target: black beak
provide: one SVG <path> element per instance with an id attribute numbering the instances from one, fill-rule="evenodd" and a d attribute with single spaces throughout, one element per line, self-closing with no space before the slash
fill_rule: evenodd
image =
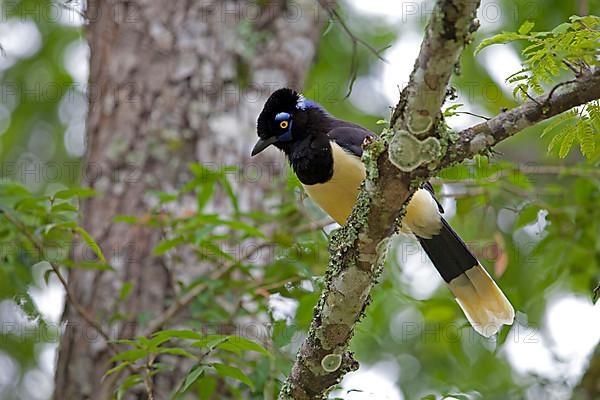
<path id="1" fill-rule="evenodd" d="M 256 156 L 254 155 L 258 154 L 271 145 L 278 141 L 278 137 L 277 136 L 273 136 L 267 139 L 259 139 L 255 146 L 254 147 L 251 153 L 251 156 Z"/>

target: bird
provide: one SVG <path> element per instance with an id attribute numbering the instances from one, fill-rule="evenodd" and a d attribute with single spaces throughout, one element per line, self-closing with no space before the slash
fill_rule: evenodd
<path id="1" fill-rule="evenodd" d="M 354 123 L 336 118 L 317 102 L 308 99 L 294 89 L 282 88 L 273 92 L 267 100 L 257 119 L 257 133 L 259 138 L 250 155 L 255 156 L 272 145 L 284 153 L 308 196 L 338 223 L 342 226 L 349 217 L 356 202 L 361 185 L 366 176 L 366 169 L 361 159 L 364 140 L 377 139 L 376 134 Z M 513 307 L 505 295 L 470 250 L 466 244 L 443 217 L 443 208 L 434 196 L 433 186 L 428 182 L 415 191 L 408 204 L 401 223 L 403 233 L 414 235 L 449 288 L 474 330 L 487 338 L 495 335 L 503 325 L 512 325 L 515 314 Z"/>

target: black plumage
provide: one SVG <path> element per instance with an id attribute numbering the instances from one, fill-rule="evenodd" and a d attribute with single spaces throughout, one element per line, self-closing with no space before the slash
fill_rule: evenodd
<path id="1" fill-rule="evenodd" d="M 292 89 L 280 89 L 271 95 L 258 118 L 257 127 L 259 140 L 252 152 L 254 156 L 272 144 L 284 152 L 308 195 L 338 222 L 342 225 L 349 216 L 356 201 L 360 185 L 366 174 L 365 168 L 360 159 L 363 152 L 362 146 L 366 139 L 375 136 L 372 132 L 356 124 L 335 118 L 320 105 L 303 97 Z M 456 297 L 461 307 L 477 331 L 487 336 L 496 332 L 499 325 L 513 323 L 514 311 L 509 302 L 458 235 L 441 215 L 443 208 L 434 196 L 433 187 L 427 182 L 414 195 L 407 207 L 407 212 L 403 220 L 403 231 L 415 235 L 438 271 Z M 489 324 L 496 324 L 495 328 L 487 330 Z"/>
<path id="2" fill-rule="evenodd" d="M 356 124 L 335 118 L 317 103 L 305 99 L 298 93 L 290 89 L 284 88 L 273 93 L 265 105 L 258 119 L 257 128 L 259 137 L 264 140 L 280 135 L 282 130 L 274 120 L 276 115 L 283 112 L 288 113 L 293 121 L 292 134 L 294 140 L 289 142 L 275 142 L 274 145 L 286 154 L 294 171 L 302 183 L 308 185 L 327 182 L 333 175 L 333 160 L 329 141 L 333 141 L 349 153 L 360 158 L 362 154 L 362 144 L 366 138 L 375 136 L 372 132 Z M 299 108 L 298 103 L 304 102 L 304 106 Z"/>

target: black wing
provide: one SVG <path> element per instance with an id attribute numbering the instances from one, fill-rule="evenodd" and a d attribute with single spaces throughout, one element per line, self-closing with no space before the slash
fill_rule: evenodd
<path id="1" fill-rule="evenodd" d="M 328 137 L 345 150 L 358 157 L 361 157 L 363 152 L 362 146 L 366 138 L 376 138 L 377 136 L 368 130 L 358 125 L 349 122 L 338 120 L 335 127 L 328 132 Z M 425 182 L 422 187 L 431 193 L 437 204 L 440 212 L 445 213 L 439 201 L 435 197 L 434 189 L 430 182 Z"/>
<path id="2" fill-rule="evenodd" d="M 345 150 L 350 153 L 360 158 L 363 152 L 362 146 L 366 138 L 374 138 L 377 136 L 368 130 L 355 124 L 344 121 L 336 121 L 335 127 L 328 132 L 328 137 Z"/>
<path id="3" fill-rule="evenodd" d="M 423 184 L 422 187 L 430 193 L 436 202 L 440 213 L 444 213 L 444 210 L 441 204 L 435 196 L 435 192 L 433 187 L 431 183 L 429 182 L 427 182 Z"/>

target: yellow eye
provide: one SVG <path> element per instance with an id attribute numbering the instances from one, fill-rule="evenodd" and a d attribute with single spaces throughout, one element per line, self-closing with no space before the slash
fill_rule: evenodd
<path id="1" fill-rule="evenodd" d="M 289 125 L 288 121 L 281 121 L 279 125 L 281 129 L 287 129 Z"/>

